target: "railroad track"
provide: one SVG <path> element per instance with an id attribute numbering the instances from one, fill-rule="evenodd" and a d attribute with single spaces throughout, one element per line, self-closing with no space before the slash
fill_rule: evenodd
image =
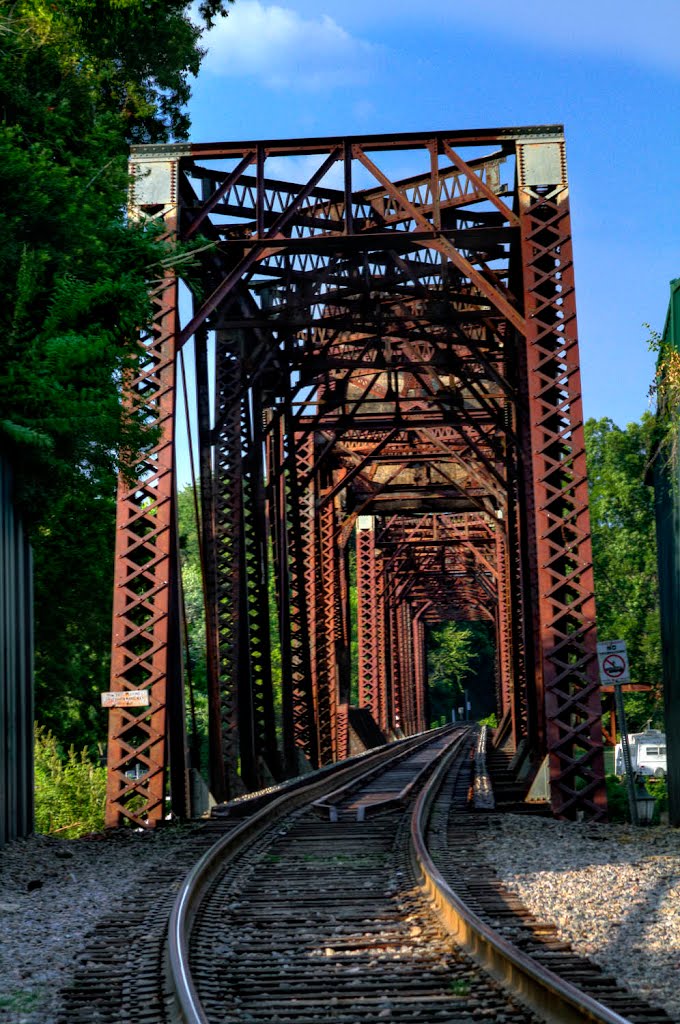
<path id="1" fill-rule="evenodd" d="M 562 978 L 545 966 L 555 949 L 544 943 L 537 950 L 510 940 L 520 925 L 529 931 L 527 919 L 509 923 L 515 911 L 504 905 L 505 928 L 493 927 L 500 913 L 499 894 L 479 898 L 489 879 L 483 879 L 471 899 L 475 864 L 473 830 L 460 827 L 471 782 L 472 732 L 460 729 L 402 751 L 390 766 L 376 755 L 370 768 L 351 769 L 356 777 L 317 786 L 311 797 L 301 792 L 251 819 L 224 841 L 191 872 L 176 903 L 170 926 L 170 974 L 176 997 L 176 1019 L 188 1024 L 287 1024 L 390 1022 L 471 1022 L 598 1021 L 608 1024 L 667 1022 L 670 1018 L 631 997 L 592 965 L 562 949 Z M 450 887 L 466 844 L 468 906 Z M 466 840 L 456 847 L 457 830 Z M 421 789 L 413 808 L 414 789 Z M 466 820 L 477 826 L 477 815 Z"/>
<path id="2" fill-rule="evenodd" d="M 412 823 L 413 844 L 425 883 L 450 931 L 472 955 L 512 989 L 545 1020 L 560 1022 L 599 1021 L 611 1024 L 673 1024 L 665 1011 L 648 1004 L 620 985 L 592 961 L 575 953 L 567 944 L 559 940 L 555 926 L 534 918 L 518 900 L 506 892 L 483 855 L 485 844 L 493 842 L 494 815 L 469 813 L 469 778 L 456 767 L 447 773 L 442 765 L 418 799 Z"/>
<path id="3" fill-rule="evenodd" d="M 131 898 L 130 920 L 100 925 L 71 988 L 59 1024 L 96 1021 L 105 1024 L 341 1024 L 465 1024 L 487 1020 L 508 1024 L 532 1024 L 536 1021 L 600 1021 L 609 1024 L 669 1024 L 667 1015 L 635 999 L 590 963 L 557 942 L 553 928 L 535 921 L 499 888 L 482 856 L 483 844 L 492 839 L 494 815 L 469 813 L 474 740 L 470 731 L 450 729 L 403 742 L 390 751 L 373 752 L 239 805 L 245 819 L 217 817 L 189 837 L 185 864 L 193 851 L 196 861 L 180 888 L 178 865 L 168 865 L 168 879 L 154 878 L 155 911 L 152 928 Z M 118 949 L 145 950 L 135 958 L 134 972 Z M 564 977 L 558 978 L 545 967 L 557 967 Z"/>

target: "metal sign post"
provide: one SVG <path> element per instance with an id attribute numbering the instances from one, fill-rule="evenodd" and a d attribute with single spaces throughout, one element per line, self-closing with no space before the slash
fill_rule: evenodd
<path id="1" fill-rule="evenodd" d="M 621 683 L 614 683 L 615 703 L 621 729 L 621 741 L 626 780 L 626 786 L 631 819 L 631 823 L 635 825 L 639 824 L 638 820 L 635 788 L 632 770 L 632 765 L 622 693 Z"/>
<path id="2" fill-rule="evenodd" d="M 631 823 L 638 826 L 637 806 L 626 720 L 621 686 L 625 683 L 630 683 L 629 665 L 625 641 L 606 641 L 596 643 L 601 683 L 614 686 L 616 713 L 620 724 L 622 750 Z"/>

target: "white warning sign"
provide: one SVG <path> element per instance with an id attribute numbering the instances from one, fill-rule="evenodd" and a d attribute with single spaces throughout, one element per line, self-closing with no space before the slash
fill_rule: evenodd
<path id="1" fill-rule="evenodd" d="M 597 652 L 600 675 L 600 682 L 605 685 L 630 683 L 629 663 L 625 641 L 605 641 L 597 643 Z"/>
<path id="2" fill-rule="evenodd" d="M 106 707 L 145 707 L 150 705 L 150 696 L 148 691 L 144 690 L 127 690 L 129 691 L 105 692 L 101 692 L 101 706 Z"/>

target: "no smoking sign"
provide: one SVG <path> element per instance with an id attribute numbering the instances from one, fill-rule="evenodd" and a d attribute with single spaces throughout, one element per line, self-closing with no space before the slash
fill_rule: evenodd
<path id="1" fill-rule="evenodd" d="M 597 643 L 597 652 L 601 683 L 605 685 L 629 683 L 630 679 L 629 665 L 625 641 L 606 641 Z"/>

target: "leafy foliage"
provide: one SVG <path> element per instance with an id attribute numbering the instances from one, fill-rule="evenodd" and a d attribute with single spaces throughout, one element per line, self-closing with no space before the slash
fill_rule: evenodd
<path id="1" fill-rule="evenodd" d="M 206 647 L 206 628 L 201 563 L 193 491 L 190 485 L 179 491 L 177 504 L 178 514 L 180 554 L 184 611 L 188 644 L 185 653 L 185 670 L 190 691 L 189 710 L 189 732 L 194 764 L 207 774 L 208 744 L 208 713 Z"/>
<path id="2" fill-rule="evenodd" d="M 608 813 L 609 820 L 613 823 L 630 822 L 630 812 L 626 782 L 615 775 L 607 775 L 605 780 L 607 793 Z M 668 810 L 668 796 L 666 779 L 645 778 L 642 784 L 649 795 L 653 796 L 655 801 L 654 816 L 651 824 L 658 824 L 661 814 L 666 814 Z"/>
<path id="3" fill-rule="evenodd" d="M 104 744 L 107 718 L 100 705 L 100 692 L 109 689 L 109 667 L 107 653 L 110 645 L 114 532 L 114 498 L 112 493 L 101 493 L 95 481 L 83 476 L 74 479 L 64 493 L 53 499 L 49 512 L 35 529 L 35 600 L 38 626 L 36 652 L 36 703 L 39 720 L 56 735 L 64 746 L 75 745 L 76 749 Z"/>
<path id="4" fill-rule="evenodd" d="M 106 787 L 106 769 L 91 761 L 86 748 L 79 755 L 72 745 L 66 756 L 62 755 L 56 739 L 52 733 L 38 726 L 35 733 L 35 827 L 37 832 L 53 834 L 57 833 L 64 838 L 73 838 L 103 828 Z"/>
<path id="5" fill-rule="evenodd" d="M 16 467 L 18 501 L 31 528 L 36 562 L 37 716 L 67 742 L 91 744 L 102 738 L 106 717 L 94 712 L 93 701 L 108 675 L 114 494 L 119 452 L 134 452 L 155 440 L 141 419 L 120 405 L 120 382 L 139 360 L 138 327 L 150 319 L 148 288 L 174 255 L 151 228 L 125 224 L 128 143 L 162 142 L 186 136 L 190 76 L 199 70 L 201 25 L 190 18 L 192 5 L 186 0 L 15 0 L 0 7 L 0 195 L 0 286 L 5 301 L 0 305 L 0 445 L 10 450 Z M 226 11 L 230 0 L 204 0 L 198 11 L 204 26 Z"/>
<path id="6" fill-rule="evenodd" d="M 625 695 L 629 731 L 637 731 L 650 717 L 655 726 L 663 724 L 660 688 L 662 678 L 654 506 L 653 490 L 644 481 L 653 450 L 655 421 L 651 414 L 645 414 L 640 423 L 630 423 L 624 431 L 609 419 L 589 420 L 585 426 L 590 492 L 590 507 L 598 629 L 600 640 L 626 640 L 633 682 L 649 684 L 656 688 L 653 694 L 635 693 Z"/>
<path id="7" fill-rule="evenodd" d="M 652 329 L 649 325 L 645 325 L 649 329 L 648 349 L 657 354 L 657 362 L 654 380 L 649 390 L 649 395 L 656 405 L 656 439 L 657 450 L 656 457 L 662 459 L 677 470 L 678 462 L 678 420 L 680 405 L 680 352 L 670 343 L 664 341 L 664 337 Z"/>
<path id="8" fill-rule="evenodd" d="M 4 114 L 0 126 L 0 190 L 5 200 L 0 219 L 0 284 L 7 299 L 0 309 L 0 422 L 3 436 L 20 448 L 24 507 L 33 518 L 40 518 L 46 499 L 66 488 L 75 474 L 95 475 L 110 488 L 116 450 L 137 450 L 144 434 L 143 423 L 121 412 L 117 387 L 122 376 L 138 359 L 137 328 L 149 319 L 148 286 L 169 254 L 147 227 L 125 225 L 128 144 L 183 137 L 189 127 L 183 107 L 189 95 L 188 76 L 199 69 L 201 28 L 189 20 L 189 3 L 162 0 L 18 0 L 0 13 L 0 103 Z M 211 4 L 213 14 L 225 5 Z"/>
<path id="9" fill-rule="evenodd" d="M 460 707 L 464 699 L 464 684 L 468 683 L 473 704 L 481 706 L 485 703 L 483 692 L 489 689 L 493 672 L 493 646 L 488 629 L 484 623 L 476 622 L 460 623 L 447 621 L 431 630 L 428 648 L 428 671 L 431 723 L 450 721 L 452 708 Z"/>
<path id="10" fill-rule="evenodd" d="M 496 729 L 499 725 L 497 714 L 493 712 L 485 717 L 479 719 L 478 724 L 481 726 L 485 726 L 491 729 Z"/>

